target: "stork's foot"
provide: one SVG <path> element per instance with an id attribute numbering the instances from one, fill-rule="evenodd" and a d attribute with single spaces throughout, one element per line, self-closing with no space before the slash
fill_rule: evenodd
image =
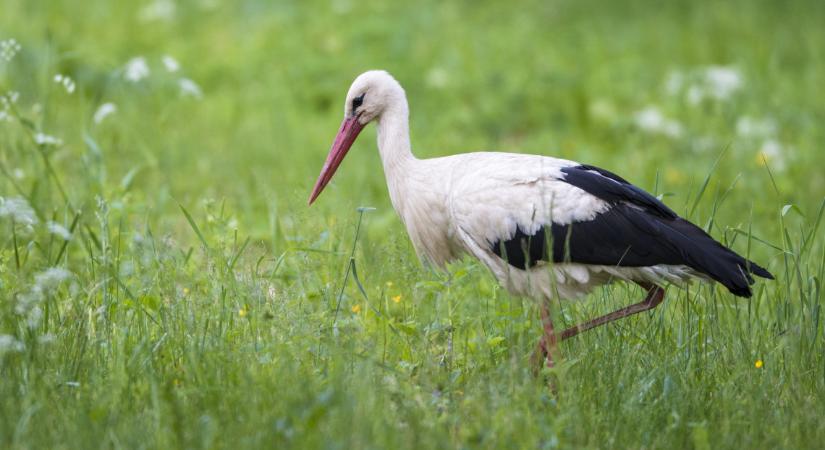
<path id="1" fill-rule="evenodd" d="M 636 282 L 648 292 L 645 299 L 640 302 L 618 310 L 579 325 L 574 326 L 563 331 L 560 336 L 561 340 L 567 339 L 580 333 L 622 318 L 653 309 L 660 304 L 663 300 L 665 292 L 663 288 L 654 284 L 643 282 Z"/>

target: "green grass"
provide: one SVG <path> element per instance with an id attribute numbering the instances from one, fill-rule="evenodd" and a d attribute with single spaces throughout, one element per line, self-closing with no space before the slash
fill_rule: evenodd
<path id="1" fill-rule="evenodd" d="M 0 213 L 30 203 L 38 223 L 28 226 L 6 213 L 0 217 L 0 448 L 817 448 L 825 441 L 825 376 L 823 199 L 825 195 L 825 8 L 821 2 L 472 2 L 391 4 L 378 1 L 242 2 L 180 1 L 169 19 L 152 18 L 151 2 L 0 0 L 0 41 L 15 37 L 23 49 L 9 61 L 0 60 L 0 94 L 20 92 L 0 123 Z M 776 274 L 777 280 L 757 283 L 752 300 L 734 298 L 719 286 L 670 287 L 664 306 L 562 343 L 563 360 L 554 371 L 558 395 L 530 371 L 529 358 L 541 331 L 536 304 L 506 294 L 483 267 L 468 259 L 452 265 L 447 275 L 421 267 L 389 203 L 371 128 L 366 130 L 331 185 L 311 209 L 305 203 L 340 120 L 344 93 L 358 72 L 385 67 L 405 85 L 410 101 L 414 151 L 422 158 L 485 149 L 551 154 L 605 167 L 662 196 L 670 206 Z M 636 301 L 643 295 L 637 288 L 617 284 L 597 291 L 581 302 L 553 306 L 558 321 L 571 325 Z M 726 99 L 690 102 L 688 91 L 710 65 L 732 67 L 743 84 Z M 651 105 L 682 126 L 681 133 L 649 133 L 636 126 L 635 114 Z M 136 84 L 123 79 L 125 62 L 143 55 L 152 73 Z M 743 116 L 776 124 L 751 136 L 736 132 Z M 199 84 L 203 98 L 180 94 L 181 76 Z M 97 124 L 92 115 L 106 101 L 118 110 Z M 178 73 L 165 70 L 160 59 L 168 53 L 181 63 Z M 674 96 L 666 89 L 675 72 L 687 79 Z M 48 230 L 50 220 L 72 231 L 68 241 Z M 62 139 L 61 145 L 37 145 L 37 132 Z M 52 79 L 67 74 L 77 86 L 72 94 Z"/>

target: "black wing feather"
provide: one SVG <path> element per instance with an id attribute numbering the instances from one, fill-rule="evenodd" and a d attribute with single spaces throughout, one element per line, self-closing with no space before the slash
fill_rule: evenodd
<path id="1" fill-rule="evenodd" d="M 675 218 L 679 216 L 658 199 L 645 191 L 635 186 L 613 173 L 593 166 L 582 165 L 564 168 L 560 169 L 565 175 L 564 181 L 585 191 L 601 199 L 611 203 L 627 202 L 646 209 L 662 217 Z"/>

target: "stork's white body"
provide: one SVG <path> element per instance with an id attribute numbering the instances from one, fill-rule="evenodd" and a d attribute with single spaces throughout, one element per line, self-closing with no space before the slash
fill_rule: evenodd
<path id="1" fill-rule="evenodd" d="M 626 267 L 569 263 L 540 263 L 528 269 L 516 268 L 490 250 L 491 243 L 512 237 L 518 228 L 533 232 L 551 222 L 565 224 L 590 220 L 611 207 L 608 203 L 576 187 L 565 183 L 559 168 L 580 165 L 572 161 L 541 156 L 490 152 L 479 152 L 432 159 L 417 159 L 409 155 L 400 164 L 384 165 L 392 204 L 405 226 L 419 258 L 439 268 L 466 253 L 476 257 L 488 267 L 504 287 L 513 294 L 546 299 L 556 298 L 573 299 L 588 293 L 594 288 L 616 279 L 639 281 L 681 283 L 699 275 L 684 265 L 656 265 L 645 267 Z M 382 157 L 396 157 L 398 152 L 382 152 Z"/>
<path id="2" fill-rule="evenodd" d="M 637 281 L 648 287 L 664 282 L 682 283 L 693 278 L 710 278 L 722 283 L 736 295 L 750 296 L 751 273 L 770 278 L 770 273 L 719 244 L 699 228 L 681 218 L 660 201 L 611 172 L 567 160 L 535 155 L 486 152 L 470 153 L 431 159 L 418 159 L 411 153 L 408 104 L 403 88 L 384 71 L 369 71 L 356 78 L 347 96 L 344 121 L 310 197 L 311 204 L 330 179 L 364 125 L 377 121 L 377 141 L 392 204 L 404 223 L 419 258 L 439 267 L 467 253 L 484 263 L 510 292 L 543 300 L 576 298 L 614 279 Z M 544 237 L 552 234 L 552 245 Z"/>

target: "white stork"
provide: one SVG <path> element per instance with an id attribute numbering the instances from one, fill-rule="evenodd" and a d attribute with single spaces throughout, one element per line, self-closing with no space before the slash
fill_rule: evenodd
<path id="1" fill-rule="evenodd" d="M 386 71 L 369 71 L 357 77 L 347 93 L 343 121 L 309 199 L 310 205 L 326 186 L 362 129 L 373 120 L 377 125 L 377 142 L 393 206 L 405 225 L 419 258 L 439 267 L 467 252 L 484 263 L 512 294 L 531 297 L 541 302 L 544 331 L 538 350 L 550 367 L 554 366 L 551 352 L 559 338 L 564 339 L 599 325 L 656 307 L 664 297 L 663 283 L 683 284 L 693 278 L 719 281 L 736 296 L 751 297 L 752 274 L 772 279 L 770 272 L 718 243 L 700 228 L 683 219 L 656 198 L 610 171 L 572 161 L 537 155 L 481 152 L 418 160 L 411 152 L 406 94 L 400 84 Z M 551 298 L 575 299 L 614 279 L 636 282 L 647 291 L 645 300 L 556 334 L 546 305 Z"/>

